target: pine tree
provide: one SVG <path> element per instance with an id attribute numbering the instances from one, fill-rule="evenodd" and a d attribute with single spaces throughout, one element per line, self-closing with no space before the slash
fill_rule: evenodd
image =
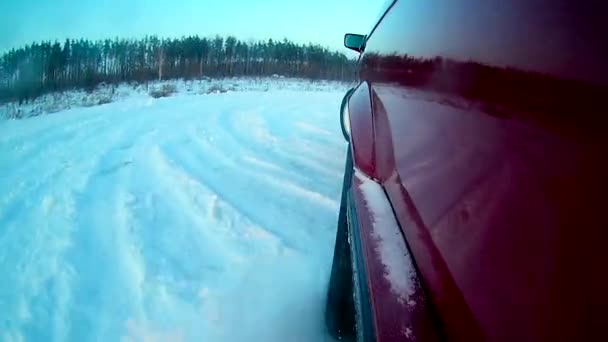
<path id="1" fill-rule="evenodd" d="M 210 38 L 191 36 L 178 39 L 161 39 L 153 35 L 137 40 L 111 39 L 92 41 L 83 39 L 77 40 L 66 39 L 63 43 L 46 41 L 11 50 L 0 56 L 0 101 L 15 100 L 26 101 L 47 92 L 75 88 L 92 88 L 101 82 L 111 83 L 137 81 L 144 82 L 174 78 L 189 78 L 235 76 L 260 76 L 276 74 L 295 77 L 338 79 L 352 79 L 355 62 L 342 54 L 313 44 L 296 44 L 286 39 L 279 41 L 270 40 L 245 42 L 231 36 L 224 38 L 220 36 Z"/>

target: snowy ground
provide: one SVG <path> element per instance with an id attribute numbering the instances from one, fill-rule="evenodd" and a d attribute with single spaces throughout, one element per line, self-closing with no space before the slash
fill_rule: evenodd
<path id="1" fill-rule="evenodd" d="M 318 91 L 268 89 L 192 96 L 186 91 L 170 98 L 153 99 L 141 91 L 106 105 L 72 109 L 28 119 L 0 121 L 0 341 L 68 340 L 73 341 L 158 340 L 213 341 L 322 341 L 328 339 L 322 317 L 334 241 L 340 188 L 346 147 L 339 128 L 338 111 L 344 88 L 336 87 Z"/>
<path id="2" fill-rule="evenodd" d="M 240 91 L 270 91 L 283 90 L 306 91 L 335 91 L 339 89 L 346 92 L 346 85 L 340 82 L 323 80 L 315 81 L 293 78 L 285 78 L 275 75 L 275 77 L 267 78 L 233 78 L 215 79 L 154 81 L 143 84 L 128 84 L 124 83 L 116 85 L 102 84 L 92 91 L 74 90 L 47 94 L 23 103 L 16 102 L 0 103 L 0 118 L 22 118 L 58 112 L 71 108 L 88 107 L 123 100 L 135 96 L 147 96 L 155 90 L 161 89 L 166 85 L 172 86 L 178 94 L 196 95 Z"/>

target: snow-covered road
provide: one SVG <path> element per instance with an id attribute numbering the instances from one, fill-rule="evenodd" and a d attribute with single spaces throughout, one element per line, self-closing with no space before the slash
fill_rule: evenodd
<path id="1" fill-rule="evenodd" d="M 342 92 L 266 91 L 253 91 L 191 96 L 181 95 L 156 100 L 142 95 L 102 106 L 73 109 L 32 119 L 0 121 L 0 340 L 111 341 L 115 340 L 256 341 L 321 341 L 327 339 L 323 319 L 325 294 L 330 270 L 341 181 L 346 146 L 340 133 L 338 113 Z"/>

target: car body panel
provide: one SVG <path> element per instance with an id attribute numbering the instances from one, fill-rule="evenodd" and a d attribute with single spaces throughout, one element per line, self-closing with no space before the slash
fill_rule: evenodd
<path id="1" fill-rule="evenodd" d="M 362 83 L 354 90 L 348 101 L 348 106 L 350 125 L 350 135 L 357 138 L 351 140 L 353 155 L 353 160 L 359 169 L 370 177 L 374 177 L 376 164 L 374 146 L 375 142 L 374 137 L 374 126 L 372 117 L 371 106 L 369 95 L 370 89 L 366 83 Z"/>
<path id="2" fill-rule="evenodd" d="M 608 208 L 604 195 L 608 191 L 605 130 L 608 126 L 605 101 L 608 81 L 605 40 L 600 37 L 600 12 L 607 5 L 592 1 L 581 5 L 551 0 L 527 1 L 408 1 L 397 1 L 368 38 L 359 64 L 360 86 L 350 99 L 351 141 L 356 169 L 383 185 L 438 319 L 437 327 L 445 338 L 456 340 L 559 340 L 590 339 L 602 331 L 604 313 L 608 300 L 604 287 L 608 285 L 602 248 L 607 235 L 604 213 Z M 382 296 L 383 290 L 372 288 L 371 297 Z M 378 267 L 371 258 L 370 268 Z"/>
<path id="3" fill-rule="evenodd" d="M 350 234 L 354 251 L 353 259 L 362 258 L 361 266 L 354 267 L 357 278 L 361 278 L 359 272 L 365 273 L 364 284 L 373 296 L 358 294 L 358 302 L 368 300 L 370 307 L 369 314 L 363 305 L 357 311 L 362 312 L 363 316 L 370 314 L 373 322 L 373 328 L 358 329 L 361 335 L 365 335 L 364 329 L 370 329 L 376 341 L 416 340 L 432 341 L 440 340 L 441 331 L 436 329 L 435 315 L 420 284 L 420 280 L 403 237 L 382 186 L 356 170 L 350 189 L 350 208 L 354 209 L 349 216 Z M 358 327 L 367 325 L 359 321 Z M 361 339 L 368 341 L 370 337 Z"/>

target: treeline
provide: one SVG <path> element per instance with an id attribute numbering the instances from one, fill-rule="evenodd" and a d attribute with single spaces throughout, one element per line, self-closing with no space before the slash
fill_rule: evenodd
<path id="1" fill-rule="evenodd" d="M 0 101 L 15 100 L 26 101 L 48 92 L 77 88 L 91 89 L 100 83 L 141 82 L 180 78 L 191 79 L 205 77 L 266 76 L 277 74 L 285 76 L 315 79 L 349 80 L 355 77 L 355 62 L 344 55 L 313 44 L 297 44 L 286 39 L 279 41 L 242 41 L 230 36 L 225 38 L 220 36 L 210 38 L 191 36 L 178 39 L 163 39 L 152 36 L 141 39 L 69 40 L 62 42 L 42 42 L 11 50 L 0 57 Z"/>

